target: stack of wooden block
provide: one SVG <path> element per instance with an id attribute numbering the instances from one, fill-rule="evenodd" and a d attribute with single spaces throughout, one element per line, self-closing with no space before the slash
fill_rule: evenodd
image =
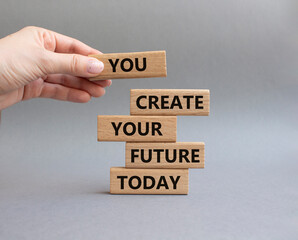
<path id="1" fill-rule="evenodd" d="M 125 156 L 125 167 L 112 167 L 110 171 L 110 192 L 113 194 L 188 194 L 189 182 L 189 168 L 204 168 L 204 157 L 205 144 L 202 142 L 177 142 L 177 116 L 186 115 L 206 116 L 209 115 L 210 96 L 209 90 L 189 89 L 133 89 L 130 93 L 130 116 L 120 116 L 114 115 L 110 116 L 98 115 L 98 141 L 126 141 Z M 148 58 L 148 53 L 144 53 L 142 68 L 138 65 L 138 69 L 150 69 L 153 73 L 145 75 L 141 75 L 141 77 L 160 76 L 166 76 L 165 53 L 164 58 L 159 56 L 158 60 L 152 56 Z M 106 56 L 98 55 L 99 60 L 108 59 L 111 67 L 101 78 L 113 77 L 117 69 L 114 63 L 119 62 L 119 54 Z M 138 70 L 130 76 L 127 76 L 126 70 L 134 71 L 134 68 L 122 62 L 122 76 L 127 77 L 140 77 Z M 129 58 L 124 54 L 123 58 L 120 63 Z M 159 73 L 155 74 L 158 68 Z M 134 58 L 136 63 L 138 58 Z M 134 61 L 132 59 L 129 64 Z"/>

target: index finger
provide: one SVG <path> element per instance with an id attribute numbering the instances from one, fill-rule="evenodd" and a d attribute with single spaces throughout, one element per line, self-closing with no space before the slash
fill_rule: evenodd
<path id="1" fill-rule="evenodd" d="M 54 51 L 58 53 L 72 53 L 79 54 L 87 56 L 87 55 L 96 54 L 101 54 L 101 52 L 93 48 L 74 38 L 69 37 L 52 31 L 50 31 L 53 36 L 54 36 L 55 44 L 56 46 Z"/>

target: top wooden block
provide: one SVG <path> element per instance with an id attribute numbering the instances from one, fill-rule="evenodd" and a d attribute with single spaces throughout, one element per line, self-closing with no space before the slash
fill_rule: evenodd
<path id="1" fill-rule="evenodd" d="M 131 89 L 130 94 L 130 115 L 166 115 L 170 116 L 185 115 L 198 115 L 205 116 L 209 115 L 210 107 L 210 91 L 202 89 Z"/>
<path id="2" fill-rule="evenodd" d="M 129 78 L 138 78 L 161 77 L 167 77 L 166 62 L 166 51 L 149 51 L 147 52 L 142 52 L 120 53 L 103 54 L 95 55 L 90 55 L 90 56 L 98 59 L 104 63 L 104 70 L 98 76 L 88 79 L 91 80 L 118 79 Z"/>

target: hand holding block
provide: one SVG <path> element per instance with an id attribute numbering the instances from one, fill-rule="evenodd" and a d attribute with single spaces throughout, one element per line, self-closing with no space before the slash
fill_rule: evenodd
<path id="1" fill-rule="evenodd" d="M 110 169 L 110 193 L 115 194 L 188 194 L 188 169 L 128 169 L 119 167 L 115 167 Z"/>
<path id="2" fill-rule="evenodd" d="M 104 64 L 104 69 L 98 76 L 88 79 L 91 80 L 118 79 L 129 78 L 138 78 L 161 77 L 166 77 L 167 73 L 166 66 L 166 55 L 165 51 L 150 51 L 146 52 L 119 53 L 104 54 L 94 55 L 90 55 L 90 57 L 94 57 L 103 62 Z"/>
<path id="3" fill-rule="evenodd" d="M 108 116 L 98 115 L 98 141 L 121 141 L 162 142 L 176 142 L 177 117 L 168 117 L 146 116 Z"/>
<path id="4" fill-rule="evenodd" d="M 176 143 L 126 143 L 126 162 L 125 166 L 128 168 L 204 168 L 204 152 L 205 144 L 201 142 L 178 142 Z"/>
<path id="5" fill-rule="evenodd" d="M 132 89 L 130 93 L 130 114 L 133 115 L 198 115 L 205 116 L 209 115 L 210 101 L 210 94 L 209 90 L 195 89 L 140 89 Z"/>

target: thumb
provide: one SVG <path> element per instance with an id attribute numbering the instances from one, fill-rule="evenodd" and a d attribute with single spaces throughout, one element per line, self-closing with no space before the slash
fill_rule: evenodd
<path id="1" fill-rule="evenodd" d="M 85 56 L 77 54 L 68 54 L 54 53 L 50 52 L 50 60 L 51 64 L 46 65 L 46 71 L 50 74 L 59 73 L 63 74 L 67 74 L 75 76 L 86 77 L 86 78 L 93 77 L 99 74 L 103 71 L 104 67 L 104 63 L 100 61 L 95 58 Z"/>

